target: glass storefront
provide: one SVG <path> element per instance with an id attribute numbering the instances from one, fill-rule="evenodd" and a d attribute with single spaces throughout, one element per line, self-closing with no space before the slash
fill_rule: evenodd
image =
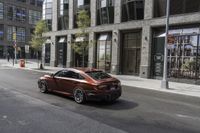
<path id="1" fill-rule="evenodd" d="M 122 37 L 123 37 L 122 54 L 121 66 L 122 68 L 122 74 L 133 75 L 139 75 L 140 62 L 141 58 L 141 32 L 130 32 L 128 33 L 123 33 Z"/>
<path id="2" fill-rule="evenodd" d="M 111 60 L 112 44 L 112 39 L 111 34 L 100 34 L 98 38 L 97 45 L 97 68 L 103 70 L 107 72 L 110 72 L 111 66 Z"/>
<path id="3" fill-rule="evenodd" d="M 57 65 L 60 67 L 66 67 L 66 63 L 67 53 L 67 42 L 65 37 L 59 37 L 57 44 Z"/>
<path id="4" fill-rule="evenodd" d="M 189 13 L 199 12 L 200 10 L 200 1 L 198 0 L 171 0 L 170 3 L 170 15 L 182 14 Z M 166 15 L 166 2 L 167 4 L 166 0 L 154 0 L 154 17 L 161 17 Z"/>
<path id="5" fill-rule="evenodd" d="M 170 78 L 174 78 L 195 79 L 199 79 L 200 65 L 200 52 L 199 45 L 200 29 L 198 28 L 190 28 L 186 29 L 181 29 L 171 30 L 169 31 L 169 35 L 172 41 L 173 42 L 169 42 L 167 47 L 168 49 L 168 77 Z M 161 77 L 163 74 L 163 63 L 164 49 L 164 45 L 165 33 L 161 33 L 161 34 L 155 32 L 154 35 L 153 41 L 154 39 L 154 41 L 152 49 L 152 57 L 153 62 L 152 63 L 153 73 L 152 73 L 154 77 Z"/>
<path id="6" fill-rule="evenodd" d="M 50 47 L 51 44 L 50 43 L 46 43 L 45 46 L 45 64 L 49 65 L 50 63 L 50 56 L 51 54 L 50 55 L 51 51 L 50 53 L 51 49 L 51 45 Z"/>
<path id="7" fill-rule="evenodd" d="M 87 67 L 88 65 L 88 56 L 89 44 L 88 37 L 76 37 L 72 46 L 72 51 L 73 49 L 72 53 L 73 55 L 72 54 L 73 58 L 73 67 Z"/>
<path id="8" fill-rule="evenodd" d="M 4 46 L 0 46 L 0 58 L 4 58 Z"/>

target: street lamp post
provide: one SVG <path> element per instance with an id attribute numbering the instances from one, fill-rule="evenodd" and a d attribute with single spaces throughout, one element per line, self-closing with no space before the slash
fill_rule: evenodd
<path id="1" fill-rule="evenodd" d="M 164 65 L 163 74 L 163 78 L 161 82 L 161 88 L 168 89 L 169 87 L 167 76 L 167 63 L 168 63 L 167 59 L 168 61 L 167 57 L 168 53 L 167 49 L 168 39 L 169 22 L 170 5 L 170 0 L 167 0 L 166 13 L 166 29 L 165 34 L 166 32 L 165 39 L 164 54 Z"/>

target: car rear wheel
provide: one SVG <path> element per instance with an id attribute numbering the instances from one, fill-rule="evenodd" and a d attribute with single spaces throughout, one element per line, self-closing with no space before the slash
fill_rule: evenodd
<path id="1" fill-rule="evenodd" d="M 86 98 L 85 99 L 85 95 L 82 89 L 77 88 L 77 89 L 74 90 L 74 98 L 75 102 L 77 102 L 79 104 L 84 103 Z"/>
<path id="2" fill-rule="evenodd" d="M 47 93 L 48 92 L 46 82 L 45 81 L 41 81 L 39 89 L 40 89 L 40 92 L 45 93 Z"/>

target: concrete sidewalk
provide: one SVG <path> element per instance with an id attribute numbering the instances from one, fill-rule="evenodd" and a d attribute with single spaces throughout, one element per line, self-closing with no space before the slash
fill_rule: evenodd
<path id="1" fill-rule="evenodd" d="M 180 94 L 185 95 L 191 96 L 200 97 L 200 87 L 199 85 L 187 84 L 183 83 L 171 82 L 169 84 L 170 89 L 163 89 L 159 86 L 161 86 L 161 82 L 160 80 L 152 79 L 146 79 L 135 76 L 119 75 L 112 75 L 117 78 L 121 80 L 122 85 L 128 86 L 141 88 L 153 90 L 165 92 L 172 93 Z M 28 60 L 27 59 L 25 68 L 21 68 L 19 67 L 19 63 L 13 66 L 12 61 L 8 62 L 5 60 L 0 59 L 0 66 L 9 67 L 11 67 L 23 69 L 35 71 L 39 72 L 54 73 L 59 70 L 64 69 L 62 68 L 46 66 L 44 70 L 39 70 L 37 60 Z"/>

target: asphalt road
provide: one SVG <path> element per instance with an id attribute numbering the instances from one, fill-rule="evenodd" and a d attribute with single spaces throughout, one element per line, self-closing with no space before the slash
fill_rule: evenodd
<path id="1" fill-rule="evenodd" d="M 136 88 L 127 87 L 123 86 L 123 94 L 121 98 L 112 104 L 100 102 L 89 102 L 83 105 L 76 104 L 72 99 L 56 94 L 44 94 L 40 93 L 37 87 L 37 79 L 45 73 L 41 73 L 32 71 L 0 67 L 0 133 L 119 133 L 127 132 L 134 133 L 200 133 L 200 99 L 198 98 L 160 92 Z"/>

